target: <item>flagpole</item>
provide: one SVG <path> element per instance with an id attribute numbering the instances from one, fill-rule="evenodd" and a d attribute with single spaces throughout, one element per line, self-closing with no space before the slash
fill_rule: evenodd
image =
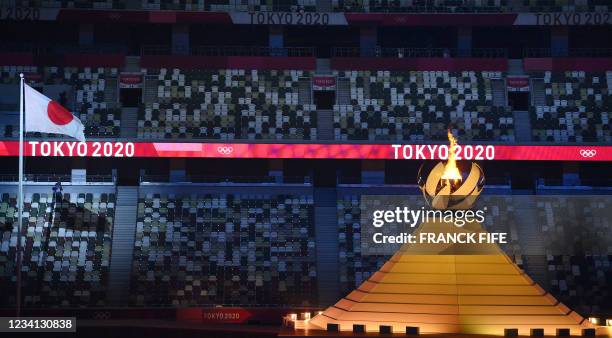
<path id="1" fill-rule="evenodd" d="M 16 260 L 16 316 L 19 318 L 21 314 L 21 281 L 22 259 L 22 241 L 23 205 L 23 186 L 24 172 L 23 153 L 24 131 L 24 74 L 20 72 L 20 115 L 19 149 L 19 174 L 18 181 L 19 179 L 18 188 L 18 228 Z"/>

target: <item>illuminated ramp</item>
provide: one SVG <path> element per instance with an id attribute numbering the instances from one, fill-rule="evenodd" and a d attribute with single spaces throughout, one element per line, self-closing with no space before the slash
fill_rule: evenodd
<path id="1" fill-rule="evenodd" d="M 354 324 L 365 325 L 367 331 L 378 331 L 380 325 L 392 326 L 394 332 L 405 332 L 407 326 L 419 327 L 422 333 L 457 333 L 503 335 L 506 328 L 518 329 L 520 335 L 530 335 L 530 329 L 544 329 L 546 335 L 554 335 L 557 329 L 570 329 L 572 335 L 580 335 L 582 329 L 593 327 L 588 321 L 559 302 L 533 281 L 494 244 L 413 244 L 403 246 L 383 267 L 355 290 L 319 315 L 308 321 L 308 329 L 326 330 L 328 324 L 338 324 L 341 331 L 352 331 Z M 448 232 L 450 225 L 429 223 L 421 226 L 416 232 Z M 471 224 L 454 230 L 469 232 L 483 232 L 479 224 Z"/>

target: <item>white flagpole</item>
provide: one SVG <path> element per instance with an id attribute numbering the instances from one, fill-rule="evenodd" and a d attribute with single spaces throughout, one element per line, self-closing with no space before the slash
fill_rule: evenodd
<path id="1" fill-rule="evenodd" d="M 17 268 L 16 275 L 16 316 L 20 318 L 21 312 L 21 281 L 22 259 L 22 227 L 23 219 L 22 221 L 23 213 L 23 188 L 24 172 L 23 153 L 24 131 L 24 74 L 20 72 L 20 122 L 19 145 L 19 162 L 18 205 L 18 230 L 16 260 L 17 258 L 16 267 Z"/>

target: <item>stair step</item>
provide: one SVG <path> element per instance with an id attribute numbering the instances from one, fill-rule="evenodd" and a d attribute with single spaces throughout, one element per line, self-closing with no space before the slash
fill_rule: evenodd
<path id="1" fill-rule="evenodd" d="M 320 140 L 333 140 L 334 136 L 333 119 L 333 110 L 317 110 L 317 138 Z"/>
<path id="2" fill-rule="evenodd" d="M 545 88 L 544 81 L 541 79 L 532 79 L 531 82 L 531 86 L 532 100 L 531 104 L 534 106 L 541 106 L 546 105 L 546 101 Z"/>
<path id="3" fill-rule="evenodd" d="M 311 104 L 312 102 L 312 92 L 311 79 L 309 78 L 301 78 L 298 83 L 299 87 L 298 96 L 298 100 L 299 104 Z"/>
<path id="4" fill-rule="evenodd" d="M 503 79 L 495 79 L 491 81 L 491 82 L 493 94 L 493 105 L 497 107 L 503 107 L 507 106 L 507 91 L 505 83 Z"/>
<path id="5" fill-rule="evenodd" d="M 531 130 L 531 122 L 529 112 L 525 111 L 513 111 L 514 128 L 515 140 L 518 142 L 530 142 L 532 137 Z"/>
<path id="6" fill-rule="evenodd" d="M 337 193 L 335 188 L 317 188 L 314 192 L 315 206 L 315 230 L 317 267 L 319 306 L 325 306 L 330 305 L 337 301 L 338 297 L 339 283 L 337 276 L 338 267 L 339 263 L 337 217 Z"/>
<path id="7" fill-rule="evenodd" d="M 128 137 L 133 138 L 137 137 L 137 120 L 138 108 L 128 107 L 123 107 L 121 117 L 121 137 Z"/>
<path id="8" fill-rule="evenodd" d="M 113 240 L 111 246 L 112 253 L 110 261 L 108 288 L 108 304 L 112 306 L 126 305 L 129 298 L 129 290 L 131 274 L 135 236 L 137 217 L 138 193 L 138 187 L 120 187 L 117 187 L 117 196 L 115 214 L 115 222 L 113 226 Z"/>
<path id="9" fill-rule="evenodd" d="M 337 104 L 340 105 L 349 105 L 351 101 L 350 90 L 350 83 L 349 79 L 345 78 L 339 78 L 337 81 Z"/>
<path id="10" fill-rule="evenodd" d="M 116 77 L 106 78 L 105 89 L 104 94 L 106 103 L 111 105 L 112 106 L 116 106 L 118 103 L 118 80 Z"/>
<path id="11" fill-rule="evenodd" d="M 321 74 L 331 74 L 331 65 L 330 59 L 326 59 L 318 58 L 320 59 L 316 59 L 316 73 Z"/>
<path id="12" fill-rule="evenodd" d="M 144 86 L 143 102 L 148 103 L 157 102 L 158 98 L 158 87 L 157 85 L 158 81 L 156 76 L 152 76 L 150 75 L 145 77 Z"/>

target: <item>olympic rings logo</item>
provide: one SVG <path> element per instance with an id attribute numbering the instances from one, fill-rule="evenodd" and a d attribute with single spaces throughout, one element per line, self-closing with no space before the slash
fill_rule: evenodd
<path id="1" fill-rule="evenodd" d="M 597 151 L 593 149 L 581 149 L 579 152 L 581 156 L 586 158 L 590 158 L 594 157 L 597 153 Z"/>
<path id="2" fill-rule="evenodd" d="M 99 320 L 106 320 L 111 318 L 110 312 L 105 311 L 103 312 L 95 312 L 93 318 Z"/>
<path id="3" fill-rule="evenodd" d="M 223 155 L 228 155 L 234 152 L 234 148 L 230 146 L 218 146 L 217 148 L 217 152 Z"/>

